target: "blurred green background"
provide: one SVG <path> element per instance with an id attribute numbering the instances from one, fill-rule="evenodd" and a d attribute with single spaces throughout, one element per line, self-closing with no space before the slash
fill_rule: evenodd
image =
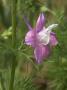
<path id="1" fill-rule="evenodd" d="M 17 22 L 17 44 L 16 46 L 19 50 L 17 57 L 16 73 L 15 74 L 14 90 L 67 90 L 67 0 L 18 0 L 17 5 L 17 14 L 16 18 Z M 53 23 L 58 23 L 59 25 L 56 31 L 55 29 L 55 33 L 56 32 L 59 43 L 59 45 L 58 45 L 54 48 L 53 49 L 50 57 L 49 57 L 45 60 L 39 65 L 35 63 L 35 59 L 33 53 L 33 51 L 31 47 L 27 46 L 24 44 L 24 40 L 26 33 L 28 30 L 28 29 L 23 19 L 24 14 L 26 16 L 27 16 L 32 26 L 34 27 L 35 24 L 38 16 L 40 12 L 44 12 L 44 13 L 46 17 L 46 25 L 44 26 L 47 26 Z M 0 0 L 0 90 L 8 90 L 10 77 L 11 67 L 11 63 L 13 58 L 12 43 L 12 34 L 11 17 L 11 0 Z"/>

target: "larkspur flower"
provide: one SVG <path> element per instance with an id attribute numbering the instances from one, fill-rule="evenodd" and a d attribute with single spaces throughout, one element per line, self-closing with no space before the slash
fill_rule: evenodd
<path id="1" fill-rule="evenodd" d="M 34 28 L 32 28 L 28 21 L 28 19 L 27 21 L 25 17 L 25 21 L 27 25 L 29 30 L 26 35 L 25 38 L 25 42 L 27 45 L 31 45 L 34 49 L 34 53 L 36 60 L 37 63 L 41 63 L 41 61 L 47 57 L 48 57 L 48 56 L 50 52 L 50 46 L 55 46 L 59 43 L 58 42 L 56 38 L 56 34 L 53 32 L 52 31 L 53 28 L 57 27 L 58 24 L 53 24 L 49 26 L 48 26 L 46 29 L 44 25 L 45 21 L 45 18 L 43 13 L 40 13 L 40 14 L 37 20 L 36 25 Z"/>

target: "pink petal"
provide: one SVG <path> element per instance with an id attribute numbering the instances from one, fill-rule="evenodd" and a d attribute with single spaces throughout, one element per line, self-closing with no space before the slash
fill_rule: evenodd
<path id="1" fill-rule="evenodd" d="M 51 31 L 50 40 L 50 45 L 52 46 L 56 46 L 58 43 L 56 36 L 56 34 L 52 32 Z"/>
<path id="2" fill-rule="evenodd" d="M 32 28 L 27 17 L 23 16 L 25 17 L 23 17 L 26 24 L 29 30 L 32 30 Z"/>
<path id="3" fill-rule="evenodd" d="M 34 39 L 34 32 L 35 31 L 31 30 L 26 34 L 25 39 L 25 43 L 28 45 L 32 45 L 33 47 Z"/>
<path id="4" fill-rule="evenodd" d="M 49 55 L 49 51 L 50 51 L 48 46 L 47 45 L 45 46 L 41 46 L 43 45 L 36 47 L 34 51 L 34 53 L 37 63 L 41 63 L 43 59 L 47 57 Z"/>
<path id="5" fill-rule="evenodd" d="M 30 45 L 35 48 L 38 44 L 37 33 L 35 29 L 30 30 L 26 35 L 25 38 L 25 43 L 28 45 Z"/>
<path id="6" fill-rule="evenodd" d="M 37 32 L 38 32 L 43 29 L 44 24 L 45 20 L 44 14 L 42 13 L 41 13 L 38 18 L 36 24 L 36 28 Z"/>

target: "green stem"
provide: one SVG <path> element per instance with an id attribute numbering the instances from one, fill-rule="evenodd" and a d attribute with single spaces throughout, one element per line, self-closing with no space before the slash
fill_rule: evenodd
<path id="1" fill-rule="evenodd" d="M 0 80 L 1 82 L 2 90 L 7 90 L 5 88 L 4 81 L 1 71 L 0 74 Z"/>
<path id="2" fill-rule="evenodd" d="M 11 73 L 11 77 L 10 81 L 9 90 L 13 90 L 14 80 L 15 75 L 16 63 L 16 53 L 15 55 L 16 47 L 16 1 L 18 0 L 13 0 L 11 1 L 12 7 L 11 6 L 12 12 L 12 30 L 13 28 L 12 33 L 12 44 L 14 52 L 12 53 L 14 54 L 12 62 L 12 66 L 11 69 L 12 67 Z"/>

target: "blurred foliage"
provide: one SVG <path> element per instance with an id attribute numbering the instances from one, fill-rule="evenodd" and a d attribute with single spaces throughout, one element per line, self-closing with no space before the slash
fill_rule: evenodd
<path id="1" fill-rule="evenodd" d="M 55 0 L 18 0 L 17 7 L 17 14 L 16 18 L 17 22 L 17 46 L 18 50 L 17 59 L 16 71 L 15 78 L 15 85 L 14 83 L 15 90 L 50 90 L 67 90 L 67 84 L 66 86 L 67 80 L 67 40 L 66 42 L 67 36 L 67 1 L 65 1 L 65 6 L 60 4 L 62 3 L 61 1 L 63 0 L 59 0 L 57 3 Z M 25 35 L 27 31 L 27 28 L 23 19 L 24 14 L 26 16 L 27 16 L 33 27 L 36 21 L 37 15 L 38 17 L 39 12 L 43 12 L 42 11 L 45 13 L 46 17 L 46 22 L 47 22 L 46 26 L 47 26 L 52 23 L 58 23 L 59 25 L 57 29 L 58 30 L 53 30 L 56 32 L 59 43 L 55 48 L 54 47 L 51 53 L 51 56 L 46 59 L 48 60 L 45 60 L 39 65 L 36 64 L 33 54 L 33 52 L 32 48 L 25 45 L 24 42 Z M 11 63 L 14 55 L 12 47 L 12 35 L 11 18 L 11 0 L 0 0 L 0 35 L 0 90 L 4 88 L 6 88 L 6 90 L 8 90 L 8 83 L 9 85 Z M 47 88 L 45 89 L 40 88 L 42 89 L 36 88 L 38 87 L 38 83 L 36 85 L 36 83 L 34 84 L 33 82 L 36 77 L 38 82 L 38 77 L 39 78 L 43 78 L 43 80 L 47 80 Z M 59 7 L 53 5 L 56 4 L 58 4 L 59 3 L 61 6 L 60 6 L 58 5 Z M 42 82 L 42 86 L 46 87 L 45 86 Z M 62 6 L 63 8 L 61 10 L 61 7 Z M 53 2 L 55 1 L 56 3 Z M 53 6 L 55 7 L 53 8 Z"/>

